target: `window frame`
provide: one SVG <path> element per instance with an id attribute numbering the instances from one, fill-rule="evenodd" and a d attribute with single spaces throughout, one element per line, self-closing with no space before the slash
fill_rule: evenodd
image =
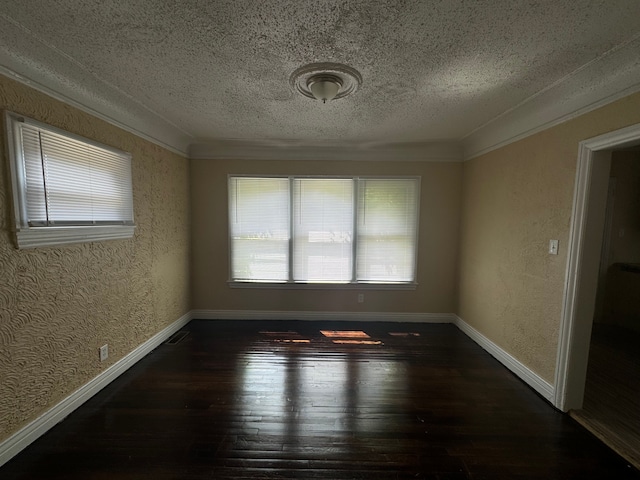
<path id="1" fill-rule="evenodd" d="M 118 155 L 127 163 L 132 184 L 131 157 L 129 153 L 108 146 L 84 137 L 77 135 L 13 112 L 5 111 L 6 153 L 9 166 L 13 221 L 12 226 L 16 248 L 20 249 L 119 239 L 125 239 L 133 237 L 136 227 L 133 216 L 133 189 L 131 184 L 131 196 L 130 200 L 132 219 L 130 223 L 115 224 L 75 225 L 42 225 L 34 226 L 28 224 L 27 207 L 26 180 L 24 153 L 20 130 L 17 126 L 21 124 L 27 124 L 38 129 L 109 151 Z"/>
<path id="2" fill-rule="evenodd" d="M 421 176 L 401 175 L 313 175 L 309 174 L 301 175 L 255 174 L 227 174 L 227 203 L 228 273 L 227 284 L 232 288 L 258 289 L 345 290 L 415 290 L 418 285 L 418 269 L 421 187 Z M 350 282 L 316 282 L 296 281 L 292 279 L 293 258 L 291 258 L 293 249 L 291 234 L 289 241 L 289 257 L 288 261 L 289 277 L 287 281 L 234 280 L 232 274 L 232 253 L 233 244 L 230 224 L 231 220 L 230 182 L 231 178 L 284 178 L 289 179 L 290 186 L 289 193 L 291 201 L 292 191 L 292 179 L 348 179 L 354 182 L 353 206 L 354 210 L 353 220 L 354 234 L 354 240 L 352 244 L 353 257 L 352 276 Z M 358 230 L 357 223 L 358 190 L 359 180 L 370 180 L 414 180 L 416 185 L 415 224 L 415 254 L 413 260 L 414 280 L 409 282 L 395 282 L 369 281 L 356 280 L 356 267 Z M 290 211 L 290 234 L 292 233 L 291 226 L 294 217 Z"/>

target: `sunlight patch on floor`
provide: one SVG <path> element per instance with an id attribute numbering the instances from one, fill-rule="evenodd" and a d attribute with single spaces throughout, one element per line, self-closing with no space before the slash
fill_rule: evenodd
<path id="1" fill-rule="evenodd" d="M 347 331 L 323 330 L 319 330 L 325 337 L 334 338 L 370 338 L 370 336 L 363 331 L 350 331 L 352 330 Z"/>

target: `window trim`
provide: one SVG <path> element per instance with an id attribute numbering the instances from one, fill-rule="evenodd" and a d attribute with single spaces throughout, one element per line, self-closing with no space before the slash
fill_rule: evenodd
<path id="1" fill-rule="evenodd" d="M 346 283 L 313 283 L 296 281 L 280 282 L 255 282 L 228 280 L 227 283 L 230 288 L 247 289 L 274 289 L 297 290 L 416 290 L 419 285 L 417 281 L 402 283 L 374 283 L 361 281 L 357 281 Z"/>
<path id="2" fill-rule="evenodd" d="M 418 269 L 421 187 L 421 175 L 314 175 L 310 174 L 300 175 L 256 174 L 227 174 L 227 190 L 231 178 L 243 177 L 248 178 L 286 178 L 290 180 L 295 178 L 348 179 L 354 181 L 354 238 L 357 237 L 356 229 L 357 219 L 356 211 L 358 194 L 358 180 L 366 179 L 400 180 L 404 179 L 417 181 L 416 204 L 416 215 L 414 269 L 414 279 L 410 282 L 359 281 L 354 278 L 356 274 L 355 267 L 353 268 L 351 282 L 313 282 L 295 281 L 291 278 L 292 272 L 292 239 L 289 243 L 289 279 L 285 281 L 261 281 L 233 280 L 232 275 L 232 243 L 230 223 L 230 217 L 227 218 L 228 257 L 228 278 L 227 283 L 230 288 L 249 289 L 333 290 L 415 290 L 418 286 Z M 227 191 L 227 211 L 230 215 L 231 205 Z M 355 262 L 357 245 L 354 240 L 353 245 L 353 257 Z M 293 222 L 291 211 L 290 213 L 290 222 Z M 290 181 L 290 190 L 294 183 Z"/>
<path id="3" fill-rule="evenodd" d="M 19 138 L 19 130 L 16 125 L 25 123 L 44 130 L 112 152 L 127 158 L 130 166 L 131 157 L 129 153 L 108 146 L 92 140 L 15 113 L 5 110 L 5 124 L 7 149 L 6 153 L 9 167 L 13 220 L 12 224 L 16 248 L 21 249 L 119 239 L 125 239 L 133 237 L 136 227 L 135 223 L 131 224 L 65 225 L 31 226 L 28 224 L 24 164 L 21 142 Z"/>

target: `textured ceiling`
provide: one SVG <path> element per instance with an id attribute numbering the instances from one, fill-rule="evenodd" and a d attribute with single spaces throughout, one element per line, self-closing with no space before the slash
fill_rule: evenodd
<path id="1" fill-rule="evenodd" d="M 595 77 L 603 78 L 604 73 L 585 74 L 596 63 L 638 43 L 640 28 L 640 2 L 636 0 L 553 0 L 535 1 L 493 0 L 369 1 L 347 0 L 230 0 L 226 1 L 152 0 L 0 0 L 0 22 L 4 71 L 47 88 L 144 133 L 145 125 L 131 125 L 143 118 L 163 126 L 148 135 L 180 150 L 179 144 L 241 142 L 303 147 L 315 144 L 334 147 L 459 141 L 571 79 L 576 84 L 571 91 L 590 89 Z M 288 78 L 295 69 L 312 62 L 337 62 L 349 65 L 362 73 L 363 85 L 354 95 L 322 105 L 293 91 Z M 638 67 L 637 49 L 634 54 L 624 56 L 620 75 Z M 615 88 L 619 90 L 635 85 L 627 79 Z"/>

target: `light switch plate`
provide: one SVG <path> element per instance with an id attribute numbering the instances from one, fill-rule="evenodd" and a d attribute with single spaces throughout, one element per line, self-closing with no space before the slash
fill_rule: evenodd
<path id="1" fill-rule="evenodd" d="M 559 242 L 557 239 L 553 239 L 549 241 L 549 254 L 556 255 L 558 255 L 558 250 Z"/>

